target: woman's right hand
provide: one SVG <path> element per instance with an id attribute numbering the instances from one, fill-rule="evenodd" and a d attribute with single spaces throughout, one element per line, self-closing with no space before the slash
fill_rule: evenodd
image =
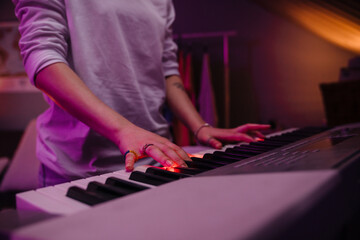
<path id="1" fill-rule="evenodd" d="M 185 167 L 187 166 L 184 160 L 190 160 L 190 159 L 186 152 L 178 146 L 173 143 L 167 139 L 158 135 L 138 127 L 135 125 L 122 130 L 118 138 L 118 146 L 122 154 L 126 154 L 125 159 L 125 163 L 126 171 L 132 171 L 134 168 L 134 164 L 137 159 L 148 156 L 152 158 L 161 164 L 166 167 Z"/>

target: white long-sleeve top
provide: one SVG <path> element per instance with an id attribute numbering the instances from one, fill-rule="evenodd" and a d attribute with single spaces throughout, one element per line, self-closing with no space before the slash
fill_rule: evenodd
<path id="1" fill-rule="evenodd" d="M 175 14 L 171 0 L 28 0 L 13 0 L 16 7 L 15 12 L 20 22 L 19 29 L 21 34 L 20 47 L 26 71 L 33 85 L 36 74 L 48 65 L 58 62 L 66 63 L 73 69 L 96 96 L 113 109 L 138 126 L 169 138 L 168 125 L 161 112 L 165 99 L 165 76 L 178 74 L 178 67 L 176 59 L 176 46 L 172 39 L 171 27 Z M 84 177 L 117 169 L 124 164 L 122 158 L 110 158 L 122 155 L 114 143 L 96 133 L 87 126 L 63 110 L 45 96 L 49 104 L 49 109 L 38 117 L 37 122 L 38 133 L 37 154 L 40 161 L 55 172 L 71 179 Z"/>

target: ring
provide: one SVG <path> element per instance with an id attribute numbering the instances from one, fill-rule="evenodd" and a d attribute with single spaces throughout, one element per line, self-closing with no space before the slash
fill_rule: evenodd
<path id="1" fill-rule="evenodd" d="M 146 154 L 146 149 L 149 147 L 155 145 L 153 144 L 145 144 L 142 149 L 143 154 Z"/>
<path id="2" fill-rule="evenodd" d="M 124 159 L 126 159 L 126 155 L 129 153 L 130 153 L 134 154 L 135 158 L 135 163 L 137 161 L 139 157 L 137 153 L 136 152 L 132 150 L 127 150 L 129 151 L 126 151 L 124 155 Z"/>

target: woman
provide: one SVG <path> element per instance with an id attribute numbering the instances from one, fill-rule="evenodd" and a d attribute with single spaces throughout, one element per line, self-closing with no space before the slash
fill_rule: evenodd
<path id="1" fill-rule="evenodd" d="M 117 170 L 124 165 L 127 171 L 133 170 L 135 161 L 147 155 L 165 166 L 187 166 L 183 160 L 189 160 L 187 154 L 179 147 L 172 143 L 167 123 L 161 113 L 164 102 L 167 101 L 172 110 L 195 134 L 199 142 L 207 144 L 215 148 L 221 148 L 221 141 L 244 141 L 249 142 L 254 140 L 249 134 L 261 136 L 258 130 L 267 129 L 268 125 L 247 124 L 234 129 L 219 129 L 208 126 L 194 109 L 184 90 L 178 71 L 176 56 L 177 47 L 172 40 L 171 26 L 175 15 L 171 0 L 139 0 L 135 1 L 115 0 L 100 1 L 94 0 L 51 0 L 14 0 L 16 15 L 20 21 L 19 30 L 22 36 L 19 43 L 26 70 L 32 83 L 44 92 L 50 108 L 37 118 L 38 130 L 37 155 L 42 164 L 40 176 L 41 185 L 45 186 L 102 173 Z M 145 164 L 150 159 L 144 159 L 140 164 Z"/>

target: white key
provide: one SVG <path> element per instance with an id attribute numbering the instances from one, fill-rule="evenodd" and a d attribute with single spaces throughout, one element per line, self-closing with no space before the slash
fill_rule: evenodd
<path id="1" fill-rule="evenodd" d="M 62 190 L 66 193 L 69 187 L 73 186 L 75 185 L 70 182 L 66 182 L 66 183 L 59 184 L 54 186 L 56 188 L 58 188 Z"/>
<path id="2" fill-rule="evenodd" d="M 17 209 L 20 210 L 36 210 L 49 213 L 56 214 L 65 215 L 69 215 L 79 211 L 79 209 L 68 205 L 58 201 L 54 201 L 54 199 L 35 191 L 29 191 L 21 193 L 20 193 L 16 195 L 16 201 Z"/>
<path id="3" fill-rule="evenodd" d="M 19 209 L 25 209 L 40 210 L 46 212 L 57 214 L 66 215 L 72 214 L 90 208 L 89 206 L 66 196 L 68 189 L 72 186 L 77 186 L 86 189 L 89 182 L 96 181 L 101 183 L 105 183 L 106 179 L 110 177 L 114 177 L 151 188 L 155 188 L 156 186 L 151 185 L 135 181 L 129 179 L 131 172 L 127 172 L 124 170 L 120 170 L 114 172 L 101 175 L 73 181 L 64 183 L 49 187 L 42 188 L 32 191 L 17 194 L 16 197 L 17 201 L 17 205 Z M 140 166 L 135 170 L 146 171 L 147 166 Z"/>
<path id="4" fill-rule="evenodd" d="M 82 203 L 78 201 L 72 199 L 66 196 L 66 191 L 63 190 L 63 189 L 52 187 L 54 186 L 49 186 L 51 187 L 47 187 L 39 189 L 36 190 L 37 193 L 46 195 L 47 196 L 50 198 L 54 199 L 54 201 L 58 201 L 75 209 L 73 210 L 75 211 L 79 211 L 87 209 L 89 209 L 90 206 Z"/>
<path id="5" fill-rule="evenodd" d="M 138 171 L 143 172 L 145 173 L 148 168 L 153 166 L 147 165 L 143 165 L 141 166 L 137 166 L 134 170 L 134 171 Z"/>
<path id="6" fill-rule="evenodd" d="M 80 187 L 84 189 L 86 189 L 89 182 L 94 181 L 100 182 L 101 183 L 105 183 L 106 179 L 106 177 L 104 177 L 101 175 L 97 176 L 95 176 L 83 179 L 77 180 L 70 182 L 71 183 L 75 184 L 75 185 Z"/>

